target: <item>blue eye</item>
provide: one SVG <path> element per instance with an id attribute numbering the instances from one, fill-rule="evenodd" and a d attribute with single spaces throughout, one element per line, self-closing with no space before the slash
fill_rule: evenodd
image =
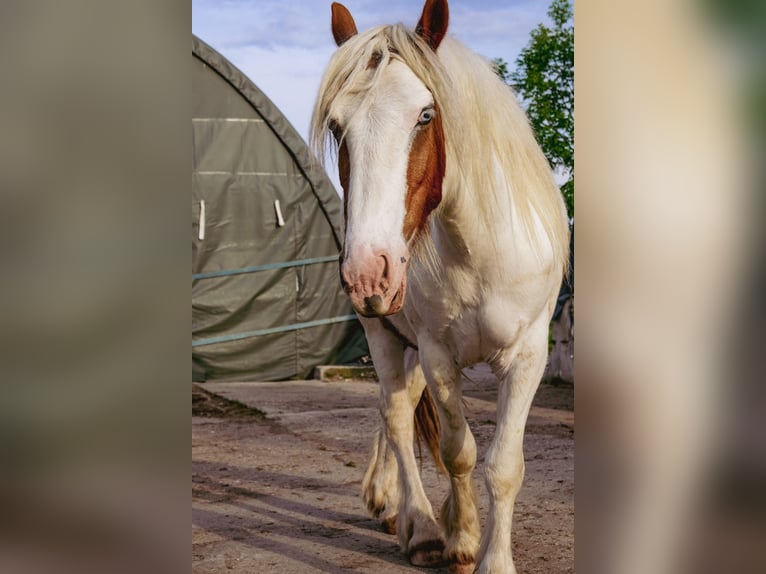
<path id="1" fill-rule="evenodd" d="M 419 117 L 418 122 L 419 125 L 426 125 L 434 118 L 435 113 L 434 109 L 429 107 L 422 110 Z"/>

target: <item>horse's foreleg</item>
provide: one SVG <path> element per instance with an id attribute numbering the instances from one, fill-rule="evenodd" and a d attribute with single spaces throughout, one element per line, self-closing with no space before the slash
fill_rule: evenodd
<path id="1" fill-rule="evenodd" d="M 373 486 L 378 476 L 381 485 L 388 485 L 392 469 L 398 469 L 398 486 L 401 492 L 385 491 L 384 498 L 386 505 L 397 499 L 399 503 L 396 529 L 401 547 L 414 565 L 433 566 L 441 563 L 444 544 L 440 531 L 423 488 L 413 448 L 414 436 L 414 411 L 425 384 L 415 353 L 408 352 L 407 360 L 400 340 L 384 329 L 377 320 L 364 321 L 369 345 L 380 383 L 380 408 L 384 426 L 385 440 L 378 438 L 377 451 L 365 481 L 369 486 Z M 395 457 L 395 462 L 387 458 L 391 451 Z M 383 519 L 393 516 L 384 510 Z"/>
<path id="2" fill-rule="evenodd" d="M 518 349 L 500 356 L 494 368 L 500 379 L 497 404 L 497 424 L 494 439 L 486 455 L 485 478 L 490 500 L 489 514 L 478 558 L 477 574 L 516 574 L 512 558 L 511 543 L 512 518 L 515 501 L 524 477 L 523 439 L 525 426 L 533 398 L 544 371 L 547 353 L 547 322 L 532 329 L 524 344 Z"/>
<path id="3" fill-rule="evenodd" d="M 396 524 L 400 503 L 400 490 L 398 480 L 398 467 L 393 450 L 389 446 L 384 429 L 377 431 L 373 441 L 371 459 L 362 484 L 363 499 L 369 511 L 380 520 L 382 528 L 386 533 L 392 534 L 396 533 Z"/>
<path id="4" fill-rule="evenodd" d="M 461 388 L 460 373 L 447 349 L 433 342 L 419 340 L 420 348 L 420 358 L 430 389 L 439 413 L 441 432 L 440 451 L 445 466 L 450 476 L 451 490 L 442 507 L 441 519 L 447 538 L 444 557 L 450 564 L 450 571 L 457 573 L 472 573 L 479 545 L 480 529 L 475 488 L 472 477 L 477 457 L 476 443 L 464 416 Z"/>
<path id="5" fill-rule="evenodd" d="M 384 427 L 376 433 L 373 442 L 370 462 L 362 484 L 363 498 L 369 511 L 380 520 L 382 529 L 389 534 L 394 534 L 397 530 L 397 521 L 401 495 L 399 484 L 398 465 L 393 449 L 389 445 Z M 408 392 L 413 408 L 417 407 L 426 384 L 422 369 L 411 361 L 417 361 L 417 353 L 412 349 L 406 349 L 405 354 L 406 367 L 405 372 Z"/>

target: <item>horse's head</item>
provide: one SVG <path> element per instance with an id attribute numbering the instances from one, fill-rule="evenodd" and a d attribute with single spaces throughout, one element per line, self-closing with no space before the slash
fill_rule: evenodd
<path id="1" fill-rule="evenodd" d="M 343 5 L 332 3 L 332 31 L 339 49 L 334 58 L 342 63 L 333 68 L 332 63 L 324 82 L 337 86 L 330 103 L 317 109 L 324 127 L 332 131 L 337 143 L 340 181 L 344 191 L 345 241 L 341 261 L 341 280 L 356 311 L 367 316 L 381 316 L 399 312 L 404 303 L 410 254 L 409 246 L 426 225 L 428 215 L 440 202 L 445 166 L 445 145 L 439 106 L 424 80 L 405 62 L 409 59 L 379 33 L 358 35 L 352 16 Z M 427 0 L 415 33 L 409 32 L 408 51 L 435 60 L 434 53 L 446 33 L 448 14 L 446 1 Z"/>

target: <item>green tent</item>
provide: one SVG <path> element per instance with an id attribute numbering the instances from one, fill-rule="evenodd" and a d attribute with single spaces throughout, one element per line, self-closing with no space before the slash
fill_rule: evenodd
<path id="1" fill-rule="evenodd" d="M 317 364 L 351 361 L 365 353 L 364 335 L 338 280 L 338 255 L 341 244 L 341 201 L 329 179 L 313 159 L 304 141 L 275 106 L 244 74 L 204 42 L 193 36 L 192 119 L 192 363 L 194 380 L 276 380 L 306 377 Z"/>

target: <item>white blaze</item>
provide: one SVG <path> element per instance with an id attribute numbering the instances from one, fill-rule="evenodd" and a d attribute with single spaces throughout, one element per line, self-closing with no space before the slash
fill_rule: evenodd
<path id="1" fill-rule="evenodd" d="M 433 103 L 431 94 L 409 68 L 395 59 L 378 72 L 383 75 L 365 98 L 352 96 L 342 107 L 345 117 L 340 120 L 345 123 L 347 143 L 351 168 L 349 188 L 346 246 L 347 257 L 385 250 L 393 255 L 407 250 L 402 233 L 405 215 L 406 180 L 410 148 L 421 110 Z"/>

